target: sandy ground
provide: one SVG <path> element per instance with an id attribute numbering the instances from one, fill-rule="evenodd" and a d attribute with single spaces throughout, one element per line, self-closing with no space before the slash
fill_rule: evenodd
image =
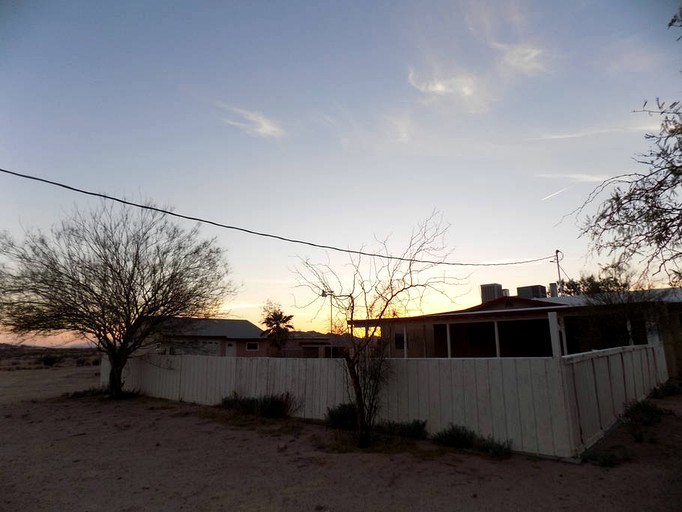
<path id="1" fill-rule="evenodd" d="M 97 384 L 96 367 L 56 369 L 0 372 L 0 511 L 143 511 L 193 510 L 218 511 L 356 511 L 555 510 L 682 511 L 682 399 L 678 397 L 658 402 L 678 411 L 678 416 L 669 415 L 646 435 L 650 442 L 637 444 L 626 430 L 615 431 L 606 443 L 619 446 L 633 457 L 615 469 L 517 456 L 499 462 L 477 455 L 439 451 L 428 442 L 388 453 L 330 453 L 338 434 L 321 426 L 297 422 L 237 422 L 223 410 L 144 398 L 115 402 L 98 397 L 54 398 L 67 391 L 87 389 Z"/>

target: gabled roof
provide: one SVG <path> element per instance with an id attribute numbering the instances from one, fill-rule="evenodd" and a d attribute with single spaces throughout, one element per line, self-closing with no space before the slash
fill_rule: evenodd
<path id="1" fill-rule="evenodd" d="M 173 318 L 165 322 L 160 330 L 162 334 L 168 336 L 220 337 L 235 339 L 256 339 L 261 337 L 262 330 L 252 323 L 246 320 L 236 319 L 222 319 L 180 318 Z"/>

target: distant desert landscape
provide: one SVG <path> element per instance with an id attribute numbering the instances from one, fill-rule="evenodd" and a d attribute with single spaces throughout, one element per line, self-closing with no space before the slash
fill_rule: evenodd
<path id="1" fill-rule="evenodd" d="M 25 348 L 13 360 L 4 346 L 0 366 L 0 510 L 45 511 L 59 510 L 80 511 L 196 510 L 215 511 L 344 511 L 561 510 L 678 511 L 682 502 L 682 398 L 678 396 L 653 401 L 669 411 L 659 424 L 649 427 L 640 443 L 624 425 L 617 428 L 597 447 L 596 453 L 616 454 L 616 467 L 543 459 L 517 454 L 506 460 L 494 460 L 482 455 L 442 449 L 427 441 L 405 441 L 360 452 L 342 438 L 346 435 L 323 426 L 293 419 L 276 421 L 239 416 L 221 408 L 171 402 L 143 397 L 113 401 L 93 391 L 99 384 L 99 366 L 92 364 L 93 353 L 56 352 L 62 359 L 47 367 L 35 363 L 44 355 Z M 595 456 L 592 461 L 606 463 L 613 458 Z"/>

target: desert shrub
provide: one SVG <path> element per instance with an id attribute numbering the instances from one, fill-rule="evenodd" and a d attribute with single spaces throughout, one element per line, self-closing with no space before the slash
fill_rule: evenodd
<path id="1" fill-rule="evenodd" d="M 90 364 L 93 366 L 99 366 L 100 364 L 100 358 L 98 357 L 92 359 Z"/>
<path id="2" fill-rule="evenodd" d="M 660 422 L 662 416 L 666 411 L 647 399 L 638 402 L 634 402 L 628 405 L 622 415 L 622 419 L 623 423 L 631 425 L 638 425 L 647 427 L 652 426 Z"/>
<path id="3" fill-rule="evenodd" d="M 433 435 L 432 438 L 433 442 L 439 445 L 452 448 L 478 451 L 489 455 L 494 458 L 505 458 L 511 455 L 511 441 L 507 440 L 502 442 L 496 440 L 491 436 L 485 437 L 481 436 L 474 431 L 463 426 L 450 424 L 447 428 Z"/>
<path id="4" fill-rule="evenodd" d="M 39 360 L 42 365 L 46 366 L 51 367 L 57 364 L 62 361 L 62 357 L 55 355 L 48 354 L 48 355 L 41 356 Z"/>
<path id="5" fill-rule="evenodd" d="M 603 467 L 614 467 L 619 465 L 624 462 L 631 460 L 631 456 L 627 449 L 623 446 L 619 445 L 618 446 L 608 447 L 609 448 L 594 447 L 588 450 L 581 455 L 582 462 L 586 462 Z"/>
<path id="6" fill-rule="evenodd" d="M 491 435 L 485 438 L 478 436 L 474 445 L 474 449 L 488 454 L 493 458 L 499 459 L 508 458 L 511 454 L 511 440 L 499 441 L 495 440 Z"/>
<path id="7" fill-rule="evenodd" d="M 90 361 L 86 358 L 82 357 L 76 359 L 76 366 L 80 367 L 84 366 L 88 366 L 90 365 Z"/>
<path id="8" fill-rule="evenodd" d="M 61 395 L 70 399 L 75 399 L 89 397 L 99 396 L 103 396 L 107 394 L 107 389 L 104 387 L 92 387 L 84 390 L 68 393 Z"/>
<path id="9" fill-rule="evenodd" d="M 472 449 L 477 435 L 474 431 L 463 426 L 450 424 L 447 428 L 433 435 L 432 440 L 437 444 L 443 446 L 460 449 Z"/>
<path id="10" fill-rule="evenodd" d="M 267 418 L 283 418 L 291 416 L 298 408 L 295 398 L 289 393 L 265 395 L 257 398 L 251 397 L 242 397 L 235 392 L 232 396 L 222 399 L 222 406 L 227 409 L 236 411 L 242 414 L 246 414 L 259 416 Z"/>
<path id="11" fill-rule="evenodd" d="M 327 412 L 325 416 L 325 420 L 329 427 L 342 430 L 355 430 L 357 427 L 357 409 L 355 404 L 351 403 L 344 403 L 327 409 Z"/>
<path id="12" fill-rule="evenodd" d="M 651 391 L 650 397 L 658 399 L 677 395 L 682 394 L 682 386 L 678 380 L 670 379 L 664 383 L 659 385 Z"/>
<path id="13" fill-rule="evenodd" d="M 375 430 L 380 433 L 387 435 L 413 439 L 426 439 L 427 435 L 426 428 L 426 421 L 414 420 L 409 422 L 399 422 L 385 421 L 380 423 L 375 426 Z"/>
<path id="14" fill-rule="evenodd" d="M 648 428 L 660 422 L 662 417 L 667 411 L 661 408 L 649 400 L 643 400 L 638 402 L 634 402 L 628 405 L 621 416 L 621 420 L 629 430 L 636 442 L 641 443 L 647 439 L 651 442 L 655 442 L 655 436 L 648 431 Z"/>

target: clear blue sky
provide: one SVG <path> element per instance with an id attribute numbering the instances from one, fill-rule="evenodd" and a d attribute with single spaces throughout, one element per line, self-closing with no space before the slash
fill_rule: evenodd
<path id="1" fill-rule="evenodd" d="M 572 218 L 561 222 L 603 178 L 638 168 L 632 157 L 648 148 L 643 134 L 656 129 L 656 119 L 632 112 L 646 100 L 682 98 L 680 30 L 665 29 L 680 1 L 449 1 L 304 2 L 0 1 L 0 166 L 101 192 L 173 206 L 178 212 L 315 242 L 357 248 L 387 234 L 398 249 L 413 225 L 438 209 L 451 226 L 447 236 L 453 260 L 471 262 L 507 261 L 544 256 L 559 248 L 565 255 L 563 267 L 570 276 L 595 270 L 599 260 L 591 256 Z M 337 255 L 217 229 L 204 229 L 227 249 L 240 292 L 232 305 L 232 315 L 257 321 L 265 299 L 279 301 L 300 329 L 325 328 L 328 309 L 297 309 L 312 298 L 296 287 L 292 270 L 299 256 L 339 264 Z M 47 227 L 86 197 L 0 174 L 0 228 L 20 235 L 23 226 Z M 527 284 L 546 284 L 556 278 L 555 266 L 544 262 L 529 266 L 454 272 L 468 281 L 452 293 L 457 302 L 437 306 L 448 310 L 477 304 L 479 284 L 498 281 L 510 289 Z"/>

